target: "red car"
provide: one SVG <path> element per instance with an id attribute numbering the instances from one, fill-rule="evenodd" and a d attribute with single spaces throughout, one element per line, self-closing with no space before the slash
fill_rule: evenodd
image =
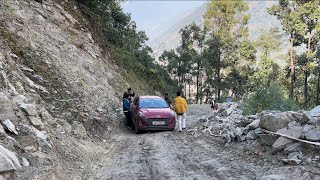
<path id="1" fill-rule="evenodd" d="M 158 96 L 141 96 L 135 98 L 131 105 L 131 116 L 133 121 L 135 133 L 139 134 L 141 130 L 174 130 L 176 122 L 175 113 L 170 107 L 164 99 Z"/>

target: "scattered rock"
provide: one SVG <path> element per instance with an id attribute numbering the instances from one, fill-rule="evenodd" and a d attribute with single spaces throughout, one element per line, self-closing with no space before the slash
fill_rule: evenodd
<path id="1" fill-rule="evenodd" d="M 258 135 L 258 134 L 262 134 L 263 132 L 262 133 L 261 128 L 258 128 L 254 130 L 254 133 Z"/>
<path id="2" fill-rule="evenodd" d="M 301 143 L 296 143 L 292 144 L 288 146 L 284 149 L 284 152 L 285 154 L 289 154 L 294 152 L 298 152 L 302 150 L 301 145 Z"/>
<path id="3" fill-rule="evenodd" d="M 31 124 L 37 128 L 41 130 L 44 128 L 44 124 L 42 122 L 38 117 L 30 116 L 28 118 Z"/>
<path id="4" fill-rule="evenodd" d="M 5 129 L 6 129 L 10 132 L 14 133 L 14 134 L 18 135 L 18 133 L 14 124 L 8 119 L 7 119 L 1 123 L 4 125 Z"/>
<path id="5" fill-rule="evenodd" d="M 16 54 L 12 53 L 11 52 L 9 56 L 12 60 L 17 61 L 19 58 Z"/>
<path id="6" fill-rule="evenodd" d="M 105 112 L 106 110 L 101 108 L 97 108 L 96 111 L 101 114 Z"/>
<path id="7" fill-rule="evenodd" d="M 305 135 L 307 140 L 312 141 L 320 141 L 320 131 L 313 129 L 310 130 L 305 133 Z"/>
<path id="8" fill-rule="evenodd" d="M 34 73 L 34 70 L 23 66 L 19 69 L 21 69 L 23 71 L 31 73 Z"/>
<path id="9" fill-rule="evenodd" d="M 252 130 L 250 131 L 249 131 L 247 135 L 245 137 L 246 140 L 254 140 L 258 137 L 257 136 L 253 130 Z"/>
<path id="10" fill-rule="evenodd" d="M 0 134 L 5 134 L 5 131 L 2 125 L 0 123 Z"/>
<path id="11" fill-rule="evenodd" d="M 282 159 L 283 162 L 289 165 L 295 166 L 300 164 L 302 160 L 298 159 Z"/>
<path id="12" fill-rule="evenodd" d="M 43 139 L 41 140 L 46 140 L 47 138 L 47 137 L 44 133 L 33 127 L 33 130 L 35 134 L 36 138 Z"/>
<path id="13" fill-rule="evenodd" d="M 234 133 L 236 136 L 237 141 L 240 142 L 241 142 L 241 137 L 243 133 L 241 129 L 238 127 L 234 130 Z"/>
<path id="14" fill-rule="evenodd" d="M 261 145 L 266 146 L 272 146 L 277 139 L 277 137 L 273 135 L 269 134 L 259 134 L 259 140 Z"/>
<path id="15" fill-rule="evenodd" d="M 225 138 L 224 136 L 225 140 L 225 141 L 228 145 L 232 140 L 231 133 L 229 131 L 225 134 Z"/>
<path id="16" fill-rule="evenodd" d="M 41 118 L 44 123 L 49 123 L 47 124 L 51 125 L 56 121 L 54 121 L 52 116 L 50 114 L 45 108 L 41 108 L 39 114 Z"/>
<path id="17" fill-rule="evenodd" d="M 38 115 L 36 110 L 34 106 L 31 104 L 20 104 L 20 106 L 19 106 L 23 112 L 24 111 L 28 116 L 36 116 Z"/>
<path id="18" fill-rule="evenodd" d="M 2 172 L 7 171 L 20 169 L 21 167 L 20 163 L 15 153 L 12 152 L 1 145 L 0 146 L 0 172 Z"/>
<path id="19" fill-rule="evenodd" d="M 28 160 L 26 158 L 22 157 L 21 160 L 22 158 L 22 166 L 26 167 L 30 166 L 30 164 Z"/>
<path id="20" fill-rule="evenodd" d="M 308 164 L 312 163 L 312 159 L 310 157 L 306 159 L 306 162 L 310 163 Z"/>
<path id="21" fill-rule="evenodd" d="M 288 159 L 301 159 L 302 158 L 302 154 L 298 152 L 293 152 L 288 155 Z"/>
<path id="22" fill-rule="evenodd" d="M 228 108 L 221 113 L 222 116 L 228 116 L 232 113 L 233 109 L 233 107 L 229 107 L 231 108 Z"/>
<path id="23" fill-rule="evenodd" d="M 24 150 L 28 152 L 28 151 L 35 152 L 36 151 L 36 147 L 32 146 L 27 146 L 23 148 L 25 149 Z"/>
<path id="24" fill-rule="evenodd" d="M 315 121 L 315 119 L 310 112 L 304 112 L 302 118 L 298 121 L 302 124 Z"/>
<path id="25" fill-rule="evenodd" d="M 255 120 L 245 127 L 249 130 L 253 130 L 259 128 L 260 120 L 261 119 L 257 119 Z"/>

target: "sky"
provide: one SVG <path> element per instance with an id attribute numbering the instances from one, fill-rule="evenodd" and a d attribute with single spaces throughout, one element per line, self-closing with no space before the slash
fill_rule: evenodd
<path id="1" fill-rule="evenodd" d="M 123 9 L 126 13 L 130 13 L 132 18 L 137 24 L 139 30 L 144 30 L 148 37 L 154 36 L 172 25 L 194 9 L 200 6 L 207 1 L 177 1 L 171 0 L 162 1 L 134 0 L 134 1 L 130 0 L 122 5 Z"/>

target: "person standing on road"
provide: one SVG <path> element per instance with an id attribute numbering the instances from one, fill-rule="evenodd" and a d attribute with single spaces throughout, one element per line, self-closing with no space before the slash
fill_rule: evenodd
<path id="1" fill-rule="evenodd" d="M 168 104 L 170 107 L 172 104 L 172 102 L 170 98 L 169 97 L 168 93 L 165 93 L 165 99 L 164 97 L 165 100 Z"/>
<path id="2" fill-rule="evenodd" d="M 135 94 L 130 87 L 127 89 L 129 91 L 125 92 L 124 91 L 123 98 L 124 99 L 126 95 L 129 95 L 130 99 L 134 97 L 135 95 Z"/>
<path id="3" fill-rule="evenodd" d="M 125 94 L 123 100 L 123 111 L 126 118 L 127 124 L 129 128 L 132 128 L 133 123 L 132 122 L 130 110 L 131 109 L 130 104 L 131 104 L 130 99 L 130 98 L 129 94 Z"/>
<path id="4" fill-rule="evenodd" d="M 177 92 L 177 96 L 174 100 L 174 107 L 175 111 L 177 114 L 179 132 L 186 128 L 186 117 L 187 103 L 185 99 L 181 97 L 181 92 L 179 91 Z"/>

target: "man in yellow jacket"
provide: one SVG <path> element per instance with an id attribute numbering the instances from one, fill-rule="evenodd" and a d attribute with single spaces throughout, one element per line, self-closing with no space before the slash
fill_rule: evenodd
<path id="1" fill-rule="evenodd" d="M 177 97 L 175 98 L 173 102 L 175 110 L 175 111 L 177 114 L 178 124 L 179 128 L 179 132 L 186 128 L 186 117 L 187 103 L 185 99 L 181 97 L 181 92 L 178 91 L 177 93 Z"/>

